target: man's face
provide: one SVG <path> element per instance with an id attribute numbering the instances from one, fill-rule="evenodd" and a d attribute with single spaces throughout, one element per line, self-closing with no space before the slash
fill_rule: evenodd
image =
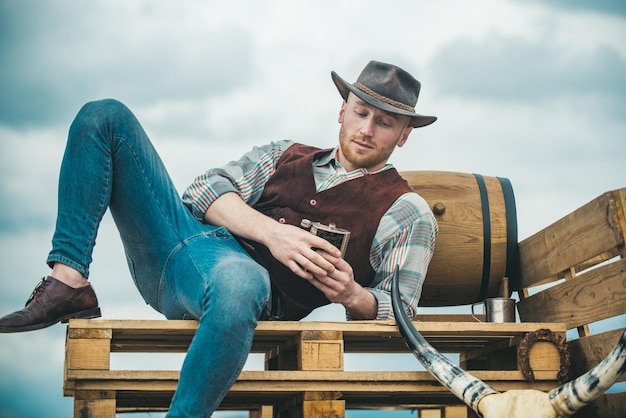
<path id="1" fill-rule="evenodd" d="M 357 169 L 363 168 L 369 171 L 375 171 L 384 167 L 396 146 L 400 147 L 404 145 L 413 127 L 408 126 L 410 117 L 398 115 L 383 111 L 368 104 L 360 99 L 355 94 L 350 93 L 347 101 L 343 103 L 339 115 L 339 121 L 341 125 L 339 136 L 340 144 L 339 161 L 348 172 Z"/>

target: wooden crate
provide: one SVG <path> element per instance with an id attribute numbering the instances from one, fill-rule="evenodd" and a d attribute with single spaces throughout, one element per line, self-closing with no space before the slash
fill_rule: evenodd
<path id="1" fill-rule="evenodd" d="M 604 194 L 523 241 L 519 244 L 521 275 L 517 285 L 521 298 L 518 309 L 521 321 L 542 321 L 563 323 L 571 330 L 568 344 L 572 361 L 570 377 L 575 378 L 599 363 L 612 349 L 626 326 L 626 196 L 626 187 Z M 575 416 L 619 416 L 613 412 L 626 410 L 626 392 L 604 395 Z M 592 335 L 590 324 L 603 320 L 602 328 L 608 330 Z"/>

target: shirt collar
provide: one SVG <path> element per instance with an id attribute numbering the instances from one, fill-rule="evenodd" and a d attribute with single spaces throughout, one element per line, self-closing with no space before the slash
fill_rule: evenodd
<path id="1" fill-rule="evenodd" d="M 341 170 L 346 173 L 346 171 L 338 160 L 337 155 L 339 151 L 339 145 L 329 151 L 321 155 L 320 157 L 313 161 L 313 167 L 322 167 L 326 166 L 331 167 L 336 170 Z M 386 170 L 393 167 L 391 164 L 387 163 L 383 168 L 374 172 L 369 172 L 365 169 L 359 169 L 354 171 L 360 171 L 364 174 L 375 174 Z"/>
<path id="2" fill-rule="evenodd" d="M 330 166 L 336 167 L 341 165 L 336 157 L 338 150 L 338 146 L 324 153 L 315 160 L 313 162 L 313 166 L 317 167 Z"/>

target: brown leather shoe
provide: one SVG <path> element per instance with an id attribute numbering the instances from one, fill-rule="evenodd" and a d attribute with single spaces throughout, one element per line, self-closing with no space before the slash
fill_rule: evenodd
<path id="1" fill-rule="evenodd" d="M 0 318 L 0 333 L 8 333 L 35 330 L 50 326 L 60 321 L 65 322 L 72 318 L 95 318 L 101 316 L 96 295 L 91 285 L 80 288 L 73 288 L 48 275 L 39 283 L 26 303 L 25 308 Z"/>

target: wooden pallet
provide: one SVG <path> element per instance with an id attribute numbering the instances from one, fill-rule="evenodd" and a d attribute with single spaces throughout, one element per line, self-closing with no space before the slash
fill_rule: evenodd
<path id="1" fill-rule="evenodd" d="M 345 409 L 368 408 L 389 408 L 424 409 L 432 412 L 448 407 L 450 414 L 459 410 L 459 402 L 426 371 L 344 371 L 344 357 L 346 353 L 409 353 L 394 321 L 357 321 L 352 322 L 261 322 L 256 329 L 252 353 L 265 353 L 265 370 L 243 371 L 222 404 L 221 409 L 249 410 L 253 416 L 296 417 L 344 416 Z M 67 330 L 64 394 L 75 398 L 75 417 L 114 417 L 115 412 L 166 410 L 176 387 L 179 375 L 179 370 L 111 370 L 111 353 L 177 353 L 186 351 L 197 327 L 197 321 L 123 320 L 71 320 Z M 438 321 L 415 321 L 416 327 L 432 345 L 442 352 L 462 354 L 467 365 L 481 357 L 499 358 L 500 369 L 471 371 L 498 390 L 529 388 L 548 390 L 554 387 L 559 364 L 558 351 L 550 344 L 537 344 L 531 352 L 531 364 L 540 365 L 535 372 L 536 381 L 531 384 L 525 380 L 515 361 L 515 346 L 526 333 L 547 327 L 560 336 L 566 331 L 564 325 L 556 323 L 514 323 L 504 324 L 448 321 L 443 314 Z"/>

